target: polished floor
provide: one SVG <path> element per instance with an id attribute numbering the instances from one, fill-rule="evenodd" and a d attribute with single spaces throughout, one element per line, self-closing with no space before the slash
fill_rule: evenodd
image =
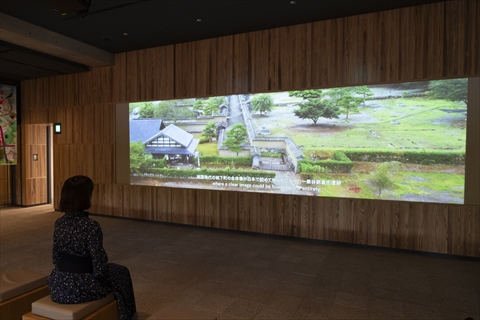
<path id="1" fill-rule="evenodd" d="M 123 219 L 92 215 L 103 226 L 104 244 L 110 261 L 125 265 L 130 269 L 134 284 L 139 319 L 145 319 L 166 304 L 175 305 L 188 309 L 215 313 L 219 319 L 463 319 L 469 317 L 480 320 L 480 260 L 440 255 L 358 246 L 220 230 Z M 48 205 L 29 208 L 0 208 L 0 267 L 2 271 L 22 267 L 49 273 L 52 268 L 51 254 L 53 223 L 61 214 Z"/>

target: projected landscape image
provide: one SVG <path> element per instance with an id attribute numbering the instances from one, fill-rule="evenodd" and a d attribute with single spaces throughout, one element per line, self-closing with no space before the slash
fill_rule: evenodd
<path id="1" fill-rule="evenodd" d="M 200 97 L 180 100 L 138 102 L 129 104 L 130 140 L 130 184 L 170 187 L 304 195 L 422 202 L 463 203 L 467 107 L 467 79 L 445 80 L 394 84 L 237 95 L 204 98 Z"/>

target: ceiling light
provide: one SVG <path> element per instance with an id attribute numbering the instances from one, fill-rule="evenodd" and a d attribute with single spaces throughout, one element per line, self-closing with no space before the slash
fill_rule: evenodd
<path id="1" fill-rule="evenodd" d="M 296 1 L 290 1 L 290 5 L 291 3 L 292 5 L 296 3 Z"/>
<path id="2" fill-rule="evenodd" d="M 203 20 L 199 18 L 195 21 L 200 22 Z"/>
<path id="3" fill-rule="evenodd" d="M 128 36 L 128 33 L 126 32 L 123 33 L 124 36 Z"/>

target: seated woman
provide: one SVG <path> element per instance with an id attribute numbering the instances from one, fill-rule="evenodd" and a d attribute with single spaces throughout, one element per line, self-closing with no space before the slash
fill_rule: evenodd
<path id="1" fill-rule="evenodd" d="M 48 285 L 51 292 L 52 301 L 64 304 L 73 304 L 87 302 L 105 297 L 109 292 L 114 292 L 119 307 L 120 319 L 125 320 L 131 319 L 136 313 L 136 307 L 132 283 L 129 271 L 126 267 L 117 264 L 107 263 L 108 258 L 103 246 L 103 237 L 102 230 L 98 222 L 89 218 L 89 213 L 84 211 L 91 207 L 91 201 L 94 184 L 91 179 L 85 176 L 75 176 L 66 180 L 61 190 L 60 211 L 66 213 L 55 222 L 53 247 L 53 259 L 54 269 L 48 278 Z"/>

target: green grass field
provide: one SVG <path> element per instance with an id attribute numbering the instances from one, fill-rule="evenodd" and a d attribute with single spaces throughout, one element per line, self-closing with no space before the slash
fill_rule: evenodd
<path id="1" fill-rule="evenodd" d="M 271 130 L 273 136 L 287 136 L 292 138 L 298 146 L 303 146 L 305 152 L 328 148 L 390 148 L 413 149 L 464 149 L 466 140 L 465 121 L 462 113 L 447 113 L 441 109 L 454 109 L 462 106 L 458 103 L 444 100 L 434 100 L 418 98 L 394 99 L 378 100 L 382 107 L 370 108 L 372 107 L 359 108 L 359 114 L 350 115 L 350 119 L 346 120 L 345 115 L 341 115 L 339 119 L 327 120 L 320 118 L 315 126 L 311 120 L 301 120 L 293 115 L 293 108 L 290 116 L 285 116 L 285 108 L 282 117 L 267 120 L 266 117 L 256 117 L 256 126 L 262 126 L 262 122 L 269 121 L 274 121 L 278 124 Z M 277 110 L 288 107 L 277 107 Z M 275 111 L 270 116 L 275 116 Z M 401 102 L 402 106 L 398 106 Z"/>
<path id="2" fill-rule="evenodd" d="M 218 155 L 217 142 L 218 141 L 212 141 L 214 142 L 200 144 L 197 146 L 196 151 L 200 152 L 203 155 Z M 197 134 L 193 134 L 195 138 L 200 139 L 201 135 L 200 133 L 195 133 Z"/>
<path id="3" fill-rule="evenodd" d="M 379 193 L 379 189 L 374 187 L 370 182 L 371 174 L 364 172 L 359 172 L 355 171 L 350 174 L 320 174 L 314 175 L 313 179 L 324 180 L 340 180 L 342 185 L 336 186 L 320 187 L 319 196 L 375 199 L 396 200 L 405 200 L 425 202 L 438 202 L 463 203 L 464 187 L 464 176 L 462 173 L 422 172 L 414 172 L 408 171 L 408 168 L 401 168 L 398 172 L 392 173 L 392 180 L 394 186 Z M 423 166 L 422 170 L 428 170 L 427 166 Z M 371 168 L 372 171 L 376 169 Z"/>
<path id="4" fill-rule="evenodd" d="M 348 121 L 343 114 L 337 119 L 320 119 L 316 125 L 310 120 L 300 119 L 293 114 L 294 107 L 275 107 L 270 114 L 254 117 L 257 127 L 268 127 L 274 136 L 291 137 L 302 150 L 305 156 L 329 150 L 360 148 L 403 150 L 465 150 L 466 134 L 466 121 L 465 111 L 466 107 L 463 103 L 444 100 L 414 97 L 409 98 L 377 100 L 365 107 L 360 107 L 358 114 L 350 114 Z M 464 166 L 453 167 L 442 171 L 436 166 L 423 166 L 414 170 L 405 165 L 390 177 L 394 185 L 381 193 L 372 185 L 370 172 L 375 171 L 378 164 L 368 163 L 367 170 L 353 170 L 351 174 L 316 174 L 311 178 L 319 180 L 340 180 L 342 185 L 336 186 L 320 187 L 320 196 L 435 202 L 463 203 L 464 183 Z"/>

